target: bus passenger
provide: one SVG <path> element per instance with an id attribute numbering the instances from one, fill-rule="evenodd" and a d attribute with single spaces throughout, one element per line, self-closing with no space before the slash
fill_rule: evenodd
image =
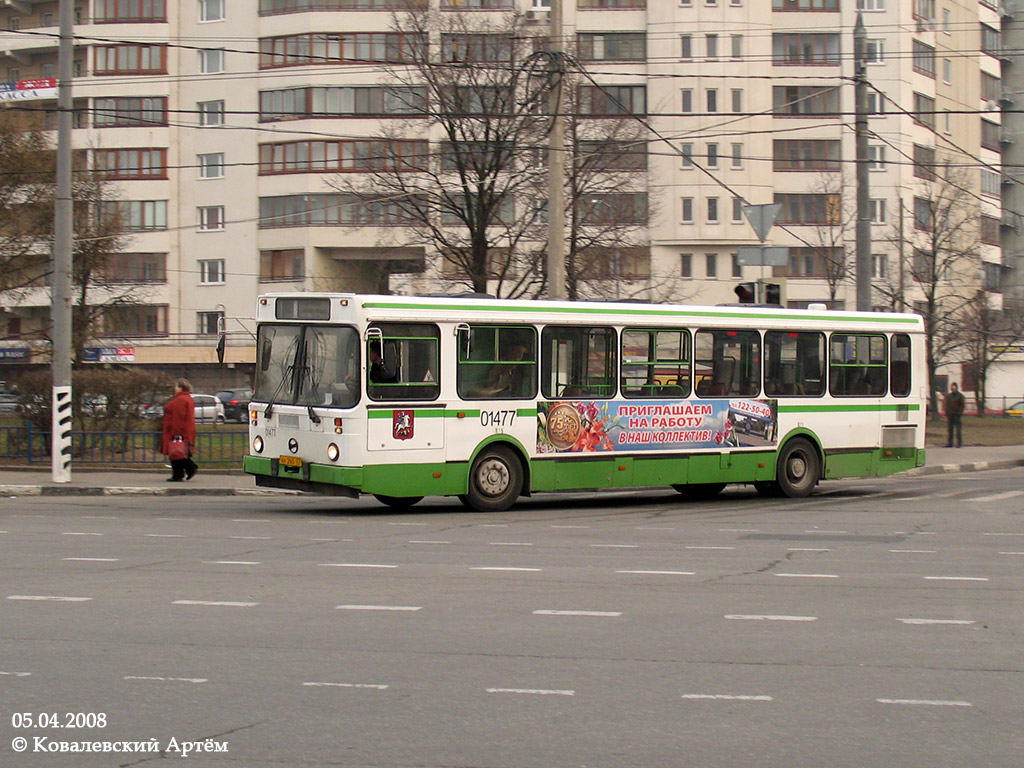
<path id="1" fill-rule="evenodd" d="M 398 377 L 396 367 L 393 360 L 389 360 L 385 362 L 382 356 L 381 345 L 379 341 L 374 340 L 369 343 L 369 357 L 370 361 L 369 374 L 369 381 L 374 384 L 383 383 L 394 383 L 398 382 Z"/>

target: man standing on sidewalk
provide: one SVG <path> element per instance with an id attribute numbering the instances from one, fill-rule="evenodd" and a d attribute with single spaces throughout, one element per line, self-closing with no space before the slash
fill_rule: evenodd
<path id="1" fill-rule="evenodd" d="M 947 447 L 962 447 L 962 418 L 965 408 L 965 398 L 959 391 L 957 383 L 952 383 L 950 392 L 945 401 L 945 409 L 948 425 L 948 432 Z"/>

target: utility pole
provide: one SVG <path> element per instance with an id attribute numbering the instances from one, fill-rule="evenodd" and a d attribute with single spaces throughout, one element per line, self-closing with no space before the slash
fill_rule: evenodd
<path id="1" fill-rule="evenodd" d="M 51 299 L 52 407 L 51 465 L 53 483 L 68 483 L 71 479 L 72 378 L 71 374 L 72 328 L 72 241 L 73 219 L 72 184 L 72 98 L 73 54 L 73 0 L 59 0 L 58 105 L 57 188 L 56 192 Z"/>
<path id="2" fill-rule="evenodd" d="M 856 285 L 856 310 L 861 311 L 872 310 L 871 293 L 871 232 L 867 103 L 866 58 L 866 32 L 862 12 L 857 12 L 854 36 L 856 171 L 856 231 L 855 235 L 856 253 L 855 273 Z"/>
<path id="3" fill-rule="evenodd" d="M 549 45 L 551 66 L 549 100 L 549 112 L 552 123 L 549 136 L 548 159 L 548 235 L 547 258 L 548 297 L 553 300 L 564 300 L 566 295 L 565 250 L 564 230 L 565 214 L 565 148 L 564 119 L 561 114 L 564 70 L 563 21 L 562 0 L 551 0 L 550 17 Z"/>
<path id="4" fill-rule="evenodd" d="M 898 275 L 899 281 L 898 285 L 899 291 L 898 307 L 901 312 L 906 310 L 905 297 L 905 252 L 904 229 L 904 202 L 901 195 L 899 198 L 899 211 L 898 234 L 899 239 L 898 248 L 898 263 L 899 271 Z"/>

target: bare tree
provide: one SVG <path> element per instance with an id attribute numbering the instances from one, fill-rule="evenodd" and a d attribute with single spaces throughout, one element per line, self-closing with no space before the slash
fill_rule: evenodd
<path id="1" fill-rule="evenodd" d="M 951 361 L 955 353 L 964 346 L 963 328 L 966 316 L 975 300 L 981 268 L 980 246 L 981 242 L 979 202 L 962 175 L 950 169 L 945 175 L 923 182 L 915 194 L 909 227 L 903 227 L 903 262 L 899 267 L 910 280 L 904 287 L 907 297 L 889 276 L 886 283 L 876 286 L 878 294 L 895 306 L 900 301 L 910 305 L 924 318 L 926 355 L 929 379 L 931 413 L 938 413 L 936 377 L 938 369 Z"/>
<path id="2" fill-rule="evenodd" d="M 984 415 L 986 408 L 988 379 L 992 368 L 1009 352 L 1015 349 L 1012 344 L 1024 335 L 1024 304 L 1004 295 L 1001 308 L 994 307 L 995 294 L 980 289 L 957 320 L 957 335 L 961 341 L 962 357 L 969 367 L 976 381 L 975 398 L 977 415 Z"/>
<path id="3" fill-rule="evenodd" d="M 822 269 L 828 287 L 830 306 L 835 306 L 840 288 L 851 281 L 853 260 L 853 232 L 856 222 L 856 212 L 844 193 L 849 187 L 844 174 L 821 172 L 810 189 L 815 193 L 821 195 L 826 202 L 825 216 L 812 227 L 808 246 Z"/>

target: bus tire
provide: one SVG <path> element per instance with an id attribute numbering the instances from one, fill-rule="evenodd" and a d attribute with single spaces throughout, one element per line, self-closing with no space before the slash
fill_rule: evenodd
<path id="1" fill-rule="evenodd" d="M 805 497 L 811 493 L 819 480 L 821 464 L 817 449 L 805 438 L 795 438 L 786 443 L 779 455 L 777 466 L 777 484 L 782 494 L 788 497 L 795 498 Z"/>
<path id="2" fill-rule="evenodd" d="M 374 494 L 374 497 L 380 502 L 394 509 L 405 509 L 411 507 L 416 504 L 424 498 L 423 496 L 397 497 L 379 494 Z"/>
<path id="3" fill-rule="evenodd" d="M 704 483 L 700 484 L 675 484 L 671 487 L 681 494 L 692 499 L 703 500 L 712 498 L 718 495 L 725 487 L 727 483 Z"/>
<path id="4" fill-rule="evenodd" d="M 478 456 L 473 463 L 469 476 L 468 493 L 459 496 L 460 501 L 466 506 L 481 512 L 503 511 L 511 507 L 521 493 L 523 484 L 523 468 L 518 458 L 508 447 L 500 446 L 487 446 Z"/>

